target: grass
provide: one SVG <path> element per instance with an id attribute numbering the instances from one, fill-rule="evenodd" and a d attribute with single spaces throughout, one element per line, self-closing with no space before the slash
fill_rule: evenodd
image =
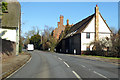
<path id="1" fill-rule="evenodd" d="M 120 58 L 114 57 L 108 57 L 102 56 L 98 56 L 86 55 L 80 55 L 83 56 L 89 56 L 101 58 L 108 59 L 120 59 Z"/>

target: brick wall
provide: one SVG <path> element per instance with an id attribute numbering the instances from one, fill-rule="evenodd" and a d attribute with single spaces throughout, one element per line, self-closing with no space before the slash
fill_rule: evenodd
<path id="1" fill-rule="evenodd" d="M 8 40 L 2 39 L 0 39 L 0 43 L 1 41 L 0 46 L 2 46 L 2 56 L 5 57 L 10 56 L 14 56 L 16 52 L 16 43 Z"/>

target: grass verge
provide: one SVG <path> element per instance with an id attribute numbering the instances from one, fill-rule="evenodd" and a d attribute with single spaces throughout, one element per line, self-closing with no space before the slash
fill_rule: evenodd
<path id="1" fill-rule="evenodd" d="M 99 56 L 87 55 L 80 55 L 83 56 L 89 56 L 101 58 L 108 59 L 120 59 L 120 58 L 115 57 L 111 57 Z"/>

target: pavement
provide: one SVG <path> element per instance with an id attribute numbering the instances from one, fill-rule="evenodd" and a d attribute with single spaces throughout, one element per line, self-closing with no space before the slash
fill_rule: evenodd
<path id="1" fill-rule="evenodd" d="M 34 80 L 44 78 L 57 78 L 68 79 L 70 80 L 70 78 L 76 80 L 94 80 L 120 80 L 119 75 L 120 77 L 120 72 L 119 74 L 120 69 L 118 65 L 115 65 L 108 62 L 106 62 L 95 60 L 89 59 L 73 56 L 68 55 L 64 54 L 61 54 L 49 52 L 38 51 L 36 50 L 34 51 L 30 51 L 29 53 L 31 54 L 32 58 L 30 62 L 28 63 L 22 68 L 10 77 L 10 78 L 7 80 L 12 79 L 10 80 L 15 79 L 15 80 L 24 78 L 29 80 L 30 78 Z"/>
<path id="2" fill-rule="evenodd" d="M 1 63 L 0 64 L 2 67 L 2 74 L 0 74 L 0 79 L 2 77 L 3 80 L 5 78 L 18 69 L 24 64 L 28 61 L 26 60 L 29 60 L 30 56 L 28 53 L 23 53 L 17 56 L 10 56 L 6 58 L 3 58 Z"/>

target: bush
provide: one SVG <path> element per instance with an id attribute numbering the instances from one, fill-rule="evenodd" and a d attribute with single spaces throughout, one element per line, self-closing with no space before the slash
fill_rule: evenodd
<path id="1" fill-rule="evenodd" d="M 19 48 L 19 53 L 22 53 L 22 45 L 20 43 Z"/>

